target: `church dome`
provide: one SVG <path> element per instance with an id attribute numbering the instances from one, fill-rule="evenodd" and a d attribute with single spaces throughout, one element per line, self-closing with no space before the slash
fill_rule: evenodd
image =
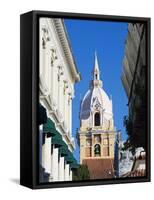
<path id="1" fill-rule="evenodd" d="M 95 105 L 97 106 L 97 104 L 101 107 L 105 114 L 108 115 L 112 115 L 112 102 L 107 95 L 103 89 L 99 87 L 97 88 L 93 87 L 95 88 L 88 90 L 88 91 L 85 95 L 81 103 L 80 118 L 81 119 L 86 119 L 88 118 L 93 107 L 93 103 L 96 101 L 97 101 Z M 106 117 L 108 118 L 110 116 Z"/>
<path id="2" fill-rule="evenodd" d="M 80 118 L 81 120 L 85 120 L 89 118 L 91 112 L 94 111 L 100 110 L 104 113 L 104 117 L 108 120 L 112 117 L 112 100 L 110 100 L 108 96 L 102 87 L 102 82 L 99 78 L 100 73 L 98 65 L 97 57 L 95 54 L 95 64 L 93 72 L 94 79 L 92 80 L 90 89 L 88 90 L 83 99 L 81 103 L 80 114 Z"/>

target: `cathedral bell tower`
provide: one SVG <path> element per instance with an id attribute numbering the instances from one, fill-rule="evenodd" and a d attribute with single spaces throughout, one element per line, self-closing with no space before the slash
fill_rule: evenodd
<path id="1" fill-rule="evenodd" d="M 91 179 L 95 179 L 112 178 L 114 177 L 114 148 L 115 138 L 114 123 L 112 109 L 112 101 L 107 95 L 102 87 L 103 87 L 102 81 L 100 79 L 100 73 L 97 56 L 95 52 L 95 58 L 94 67 L 92 73 L 92 79 L 90 83 L 90 87 L 83 99 L 81 103 L 80 114 L 80 126 L 78 134 L 78 138 L 80 147 L 80 164 L 86 164 L 89 170 Z"/>

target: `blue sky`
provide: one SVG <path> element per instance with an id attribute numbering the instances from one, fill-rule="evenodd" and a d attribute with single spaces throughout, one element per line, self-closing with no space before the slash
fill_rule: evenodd
<path id="1" fill-rule="evenodd" d="M 124 141 L 127 137 L 125 132 L 125 128 L 123 126 L 123 118 L 128 112 L 127 102 L 127 98 L 124 90 L 122 84 L 120 77 L 122 68 L 122 62 L 124 54 L 125 41 L 127 36 L 127 23 L 115 22 L 107 22 L 99 21 L 68 19 L 64 19 L 65 24 L 69 38 L 76 63 L 78 69 L 81 74 L 82 78 L 80 82 L 75 85 L 75 97 L 73 100 L 73 122 L 72 129 L 74 138 L 76 134 L 76 129 L 79 128 L 79 118 L 80 102 L 89 88 L 89 83 L 92 78 L 92 71 L 94 64 L 94 57 L 95 49 L 97 52 L 98 61 L 101 72 L 101 78 L 103 82 L 103 87 L 109 97 L 112 96 L 113 105 L 114 123 L 117 130 L 121 130 L 122 134 L 122 138 Z M 74 153 L 77 160 L 79 160 L 79 148 L 76 142 L 76 149 Z"/>

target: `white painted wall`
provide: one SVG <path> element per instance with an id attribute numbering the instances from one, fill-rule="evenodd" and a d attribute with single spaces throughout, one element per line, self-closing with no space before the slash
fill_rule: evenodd
<path id="1" fill-rule="evenodd" d="M 52 167 L 53 175 L 52 173 L 53 177 L 53 181 L 58 181 L 58 148 L 53 147 L 55 148 L 53 148 L 52 161 Z"/>
<path id="2" fill-rule="evenodd" d="M 42 157 L 43 161 L 43 167 L 45 168 L 45 172 L 49 173 L 50 175 L 51 169 L 51 137 L 49 137 L 45 136 L 45 142 L 43 146 L 43 150 L 44 148 Z"/>
<path id="3" fill-rule="evenodd" d="M 69 179 L 69 164 L 66 164 L 65 162 L 65 181 L 69 181 L 70 177 Z"/>
<path id="4" fill-rule="evenodd" d="M 56 107 L 62 118 L 65 122 L 65 128 L 69 131 L 71 138 L 72 136 L 72 104 L 72 100 L 70 100 L 70 104 L 68 106 L 68 101 L 74 97 L 74 83 L 72 79 L 72 76 L 70 72 L 70 67 L 66 61 L 66 59 L 64 55 L 63 49 L 60 42 L 52 20 L 48 18 L 41 18 L 40 21 L 40 74 L 41 82 L 46 89 L 49 91 L 44 94 L 48 94 L 48 96 L 46 96 L 44 100 L 40 100 L 43 105 L 49 95 L 50 96 L 51 101 L 56 103 Z M 43 40 L 45 41 L 45 45 L 41 45 Z M 48 116 L 52 118 L 52 114 L 48 114 L 50 115 Z M 55 118 L 53 121 L 56 123 Z M 65 93 L 64 95 L 64 91 L 65 89 Z M 46 108 L 47 110 L 47 106 L 45 106 Z M 61 132 L 60 130 L 61 134 L 64 134 Z"/>
<path id="5" fill-rule="evenodd" d="M 60 135 L 65 135 L 69 133 L 71 143 L 72 139 L 72 100 L 74 93 L 72 76 L 70 72 L 70 67 L 66 61 L 62 47 L 58 37 L 57 38 L 57 33 L 54 26 L 53 20 L 46 18 L 40 18 L 40 76 L 40 80 L 41 88 L 45 88 L 44 92 L 40 99 L 41 104 L 46 108 L 48 117 L 52 120 L 55 124 L 56 129 L 62 134 Z M 42 148 L 43 166 L 45 166 L 46 172 L 50 172 L 50 176 L 49 181 L 53 181 L 64 180 L 64 166 L 63 159 L 65 158 L 60 158 L 60 162 L 58 165 L 58 149 L 53 149 L 52 158 L 50 154 L 50 160 L 49 157 L 49 151 L 51 154 L 51 150 L 48 143 L 52 143 L 46 139 L 45 143 Z M 61 119 L 58 123 L 55 119 L 54 115 L 51 111 L 51 109 L 48 104 L 52 105 L 55 101 L 56 109 L 55 113 L 61 115 Z M 58 124 L 65 120 L 65 133 L 63 133 Z M 68 146 L 68 148 L 72 150 L 69 143 L 65 141 L 67 140 L 63 137 L 64 140 Z M 68 178 L 68 174 L 66 174 L 67 180 Z M 57 173 L 59 169 L 59 174 Z M 50 147 L 51 148 L 51 144 Z"/>
<path id="6" fill-rule="evenodd" d="M 72 180 L 72 170 L 70 170 L 69 179 L 71 182 Z"/>
<path id="7" fill-rule="evenodd" d="M 42 165 L 42 146 L 43 132 L 43 125 L 40 125 L 39 128 L 39 164 Z"/>
<path id="8" fill-rule="evenodd" d="M 58 166 L 58 180 L 60 181 L 64 181 L 64 157 L 60 157 L 59 163 Z"/>

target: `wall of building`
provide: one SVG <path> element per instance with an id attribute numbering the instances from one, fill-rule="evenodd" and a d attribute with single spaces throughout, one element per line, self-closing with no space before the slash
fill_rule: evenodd
<path id="1" fill-rule="evenodd" d="M 146 123 L 147 104 L 148 104 L 146 96 L 147 96 L 147 88 L 148 90 L 146 83 L 147 74 L 146 51 L 146 28 L 144 24 L 142 23 L 129 23 L 128 26 L 128 35 L 126 40 L 124 60 L 123 61 L 123 71 L 121 77 L 124 88 L 128 98 L 128 102 L 129 116 L 128 126 L 132 126 L 132 132 L 128 133 L 131 146 L 134 148 L 139 147 L 145 147 Z"/>
<path id="2" fill-rule="evenodd" d="M 67 57 L 65 53 L 66 50 L 71 54 L 69 47 L 65 30 L 63 23 L 61 19 L 40 18 L 40 24 L 39 28 L 40 36 L 39 40 L 40 40 L 39 46 L 40 52 L 40 64 L 39 68 L 40 84 L 39 82 L 40 90 L 40 102 L 42 106 L 46 109 L 47 116 L 54 124 L 55 130 L 59 132 L 62 137 L 62 141 L 67 145 L 69 151 L 72 153 L 75 147 L 74 139 L 72 136 L 72 100 L 74 97 L 74 84 L 77 80 L 78 72 L 76 71 L 76 67 L 70 64 L 72 60 L 70 55 Z M 57 181 L 72 180 L 72 174 L 70 166 L 62 155 L 59 154 L 59 146 L 52 145 L 52 141 L 53 137 L 46 134 L 42 132 L 42 136 L 44 139 L 44 143 L 39 145 L 42 152 L 40 164 L 43 168 L 45 173 L 49 175 L 49 181 Z M 59 31 L 61 35 L 59 37 Z"/>
<path id="3" fill-rule="evenodd" d="M 80 163 L 82 163 L 83 159 L 92 159 L 99 158 L 97 159 L 106 158 L 114 158 L 114 150 L 115 136 L 115 132 L 112 132 L 108 133 L 93 133 L 89 135 L 88 133 L 81 133 L 79 137 L 80 143 Z M 97 158 L 94 154 L 94 146 L 97 144 L 99 144 L 101 149 L 101 155 L 98 157 Z M 101 139 L 100 142 L 97 142 L 94 138 L 98 136 L 98 134 Z M 89 140 L 92 142 L 89 144 L 87 144 L 87 140 Z M 106 151 L 108 147 L 108 154 Z M 90 152 L 90 153 L 87 152 L 91 151 Z"/>
<path id="4" fill-rule="evenodd" d="M 40 29 L 40 80 L 41 86 L 44 90 L 42 95 L 40 95 L 40 99 L 42 102 L 44 97 L 50 99 L 50 104 L 57 110 L 57 114 L 59 118 L 60 121 L 63 121 L 66 130 L 68 134 L 71 134 L 71 125 L 72 121 L 71 117 L 72 109 L 71 103 L 72 105 L 72 99 L 74 96 L 74 81 L 71 74 L 70 69 L 70 68 L 66 62 L 66 58 L 64 57 L 64 53 L 59 38 L 57 38 L 57 33 L 52 19 L 48 19 L 43 18 L 39 19 L 41 24 Z M 48 115 L 50 115 L 49 112 Z"/>

